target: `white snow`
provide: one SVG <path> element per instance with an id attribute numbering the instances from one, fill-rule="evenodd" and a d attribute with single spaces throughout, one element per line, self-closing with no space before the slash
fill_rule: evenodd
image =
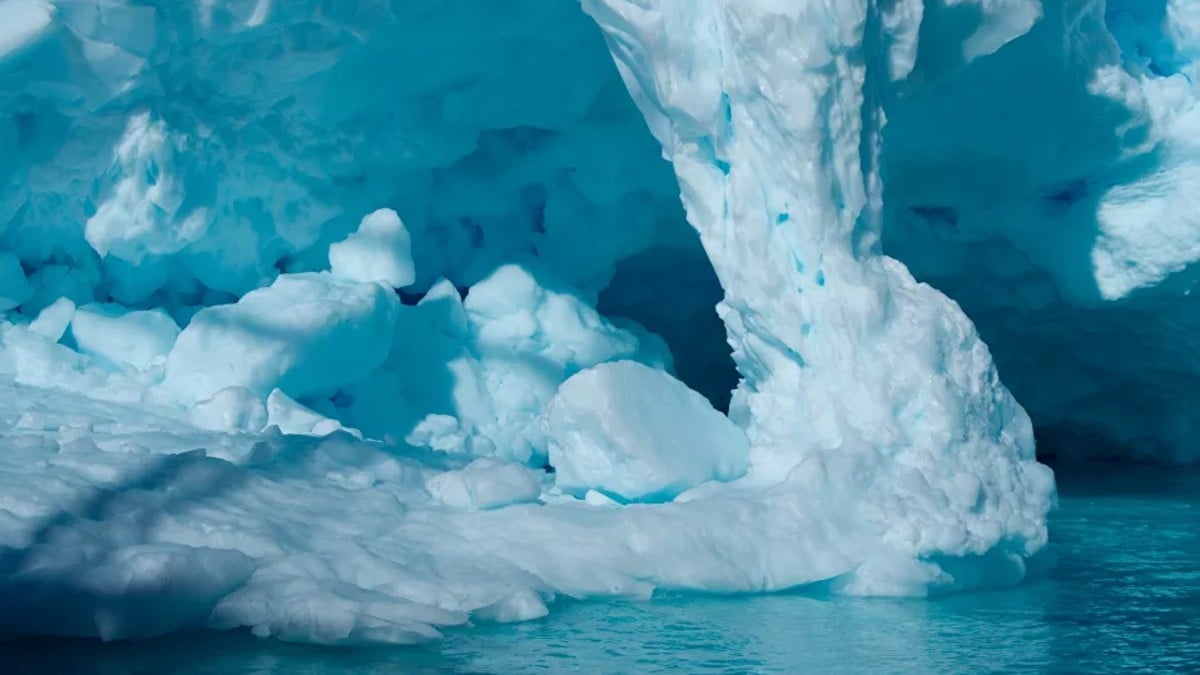
<path id="1" fill-rule="evenodd" d="M 113 164 L 106 173 L 114 181 L 108 198 L 86 222 L 85 235 L 88 244 L 103 257 L 111 255 L 135 265 L 143 263 L 147 256 L 176 253 L 203 236 L 207 232 L 209 216 L 207 210 L 188 198 L 188 171 L 175 165 L 187 161 L 189 139 L 184 135 L 169 129 L 165 122 L 154 118 L 148 112 L 130 116 L 123 135 L 114 148 Z M 158 282 L 155 276 L 130 270 L 121 275 L 126 284 L 148 284 Z M 136 295 L 148 294 L 153 288 L 136 290 Z"/>
<path id="2" fill-rule="evenodd" d="M 598 365 L 576 374 L 564 382 L 547 408 L 543 424 L 548 440 L 550 462 L 556 469 L 555 482 L 561 489 L 583 496 L 591 489 L 629 501 L 667 501 L 689 489 L 707 481 L 728 481 L 739 477 L 746 472 L 747 441 L 744 432 L 711 407 L 707 400 L 668 374 L 629 360 Z"/>
<path id="3" fill-rule="evenodd" d="M 329 245 L 329 260 L 332 274 L 351 281 L 384 283 L 396 288 L 402 288 L 413 283 L 415 276 L 411 253 L 411 243 L 409 234 L 399 216 L 392 209 L 381 209 L 365 217 L 361 222 L 357 231 L 344 240 Z"/>

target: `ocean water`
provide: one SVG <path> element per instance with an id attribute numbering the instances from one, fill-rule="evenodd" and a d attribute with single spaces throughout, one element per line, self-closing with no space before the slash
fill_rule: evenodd
<path id="1" fill-rule="evenodd" d="M 858 673 L 1117 672 L 1200 672 L 1200 471 L 1114 465 L 1060 471 L 1060 507 L 1052 519 L 1051 567 L 1016 588 L 924 600 L 848 599 L 801 593 L 745 597 L 664 597 L 642 602 L 605 601 L 558 604 L 547 619 L 517 625 L 487 626 L 453 631 L 437 644 L 401 648 L 333 649 L 297 646 L 259 640 L 242 633 L 179 636 L 144 642 L 106 644 L 90 641 L 40 641 L 0 646 L 0 673 L 88 673 L 289 674 L 462 672 L 466 673 L 581 672 L 589 673 L 702 672 Z"/>

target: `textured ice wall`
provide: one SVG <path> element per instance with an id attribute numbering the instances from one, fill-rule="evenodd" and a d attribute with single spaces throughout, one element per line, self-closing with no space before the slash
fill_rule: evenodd
<path id="1" fill-rule="evenodd" d="M 1194 355 L 1200 312 L 1194 293 L 1200 231 L 1196 199 L 1200 133 L 1196 89 L 1197 3 L 1180 0 L 1110 0 L 1106 2 L 1045 1 L 1042 21 L 992 55 L 949 73 L 923 50 L 911 80 L 890 107 L 885 135 L 885 249 L 905 262 L 915 274 L 959 300 L 993 351 L 1004 380 L 1032 415 L 1047 452 L 1089 456 L 1133 456 L 1193 462 L 1200 457 L 1193 397 L 1200 371 Z M 949 18 L 922 25 L 922 46 L 955 27 Z"/>
<path id="2" fill-rule="evenodd" d="M 34 272 L 32 313 L 64 292 L 79 304 L 97 297 L 132 305 L 204 305 L 232 299 L 286 271 L 323 270 L 328 245 L 349 233 L 368 212 L 392 206 L 412 231 L 418 292 L 443 275 L 467 287 L 503 263 L 539 257 L 555 274 L 593 294 L 605 286 L 617 260 L 646 246 L 661 225 L 682 228 L 676 186 L 616 76 L 594 27 L 573 3 L 474 1 L 397 3 L 242 0 L 197 3 L 4 0 L 7 21 L 0 36 L 0 186 L 1 242 Z M 585 223 L 605 236 L 580 236 Z"/>
<path id="3" fill-rule="evenodd" d="M 229 303 L 285 274 L 329 270 L 362 282 L 361 249 L 339 266 L 343 240 L 367 214 L 388 206 L 401 217 L 414 269 L 392 270 L 408 304 L 417 302 L 440 277 L 463 292 L 508 263 L 524 264 L 540 283 L 593 306 L 621 260 L 651 246 L 688 284 L 672 315 L 652 311 L 670 295 L 652 280 L 619 284 L 605 295 L 613 317 L 637 318 L 669 336 L 680 356 L 678 373 L 714 400 L 728 399 L 732 369 L 713 307 L 721 292 L 679 205 L 677 184 L 624 88 L 594 25 L 573 3 L 515 2 L 366 3 L 272 2 L 156 3 L 6 0 L 5 50 L 0 67 L 0 307 L 20 324 L 63 297 L 78 306 L 99 303 L 167 311 L 182 329 L 204 307 Z M 325 380 L 322 390 L 285 385 L 283 393 L 373 433 L 404 437 L 427 414 L 463 415 L 473 404 L 437 391 L 450 388 L 436 360 L 402 365 L 367 381 Z M 235 365 L 214 378 L 195 363 L 185 380 L 262 388 L 273 376 Z M 90 387 L 138 400 L 148 387 Z M 515 369 L 500 366 L 485 374 L 476 366 L 461 368 L 498 381 Z M 207 383 L 182 398 L 189 403 L 217 393 Z M 479 417 L 493 416 L 491 406 L 473 406 Z M 54 336 L 70 347 L 75 331 Z M 542 372 L 524 378 L 541 384 Z M 413 315 L 441 312 L 428 306 Z M 634 346 L 613 351 L 629 357 Z M 704 384 L 713 370 L 724 375 Z M 698 340 L 695 325 L 708 326 Z"/>

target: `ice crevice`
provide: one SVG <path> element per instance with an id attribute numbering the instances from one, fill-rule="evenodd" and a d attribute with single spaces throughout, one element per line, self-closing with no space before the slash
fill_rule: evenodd
<path id="1" fill-rule="evenodd" d="M 818 584 L 834 593 L 917 596 L 1019 582 L 1046 543 L 1054 475 L 1035 458 L 1034 428 L 1085 454 L 1101 445 L 1161 459 L 1189 460 L 1193 240 L 1190 203 L 1193 15 L 1190 2 L 762 0 L 442 0 L 435 2 L 0 0 L 0 482 L 0 633 L 140 637 L 178 630 L 246 628 L 261 636 L 318 643 L 417 642 L 470 622 L 529 620 L 548 613 L 556 597 L 649 596 L 658 591 L 765 592 Z"/>

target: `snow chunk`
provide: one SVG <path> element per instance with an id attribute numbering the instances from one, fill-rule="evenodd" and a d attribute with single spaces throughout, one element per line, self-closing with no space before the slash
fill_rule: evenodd
<path id="1" fill-rule="evenodd" d="M 660 368 L 670 363 L 670 354 L 655 351 L 666 347 L 661 340 L 639 340 L 637 335 L 613 325 L 556 278 L 541 271 L 538 276 L 520 265 L 505 265 L 471 288 L 464 303 L 474 352 L 478 357 L 482 372 L 482 384 L 491 400 L 490 411 L 471 412 L 471 416 L 502 457 L 522 462 L 540 462 L 546 458 L 546 441 L 537 421 L 561 383 L 580 370 L 601 363 L 632 358 Z"/>
<path id="2" fill-rule="evenodd" d="M 329 250 L 330 267 L 334 276 L 353 281 L 384 283 L 396 288 L 401 288 L 412 284 L 415 278 L 410 236 L 405 226 L 395 211 L 390 209 L 380 209 L 363 218 L 357 231 L 344 240 L 330 245 Z"/>
<path id="3" fill-rule="evenodd" d="M 550 463 L 556 467 L 556 482 L 564 490 L 582 495 L 592 488 L 630 501 L 666 501 L 699 484 L 710 480 L 729 481 L 746 472 L 748 442 L 744 433 L 726 417 L 712 408 L 706 399 L 666 373 L 628 360 L 587 368 L 564 383 L 550 405 L 542 423 L 549 439 Z"/>
<path id="4" fill-rule="evenodd" d="M 76 311 L 76 304 L 66 297 L 59 299 L 43 309 L 31 323 L 29 329 L 33 332 L 55 342 L 61 339 L 72 320 Z"/>
<path id="5" fill-rule="evenodd" d="M 168 357 L 165 384 L 184 400 L 199 401 L 229 386 L 242 386 L 263 397 L 277 387 L 295 397 L 330 393 L 340 386 L 363 378 L 386 360 L 400 303 L 394 293 L 377 284 L 361 284 L 343 281 L 324 273 L 282 275 L 269 287 L 250 292 L 235 304 L 210 307 L 197 313 Z"/>
<path id="6" fill-rule="evenodd" d="M 974 32 L 962 42 L 963 57 L 968 61 L 983 57 L 993 53 L 1008 43 L 1028 32 L 1043 15 L 1042 3 L 1038 0 L 950 0 L 945 5 L 950 8 L 960 5 L 976 6 L 980 15 L 978 25 L 974 27 Z"/>
<path id="7" fill-rule="evenodd" d="M 472 288 L 464 303 L 480 349 L 485 354 L 535 354 L 553 368 L 573 370 L 612 359 L 615 354 L 634 355 L 642 348 L 636 336 L 615 326 L 564 286 L 560 280 L 544 273 L 535 276 L 530 270 L 518 265 L 506 265 Z M 647 354 L 645 359 L 656 365 L 669 363 L 669 355 Z"/>
<path id="8" fill-rule="evenodd" d="M 426 489 L 437 499 L 448 506 L 469 510 L 478 510 L 496 508 L 512 504 L 535 501 L 542 491 L 539 472 L 520 465 L 501 462 L 487 458 L 480 458 L 463 468 L 434 475 L 426 483 Z"/>
<path id="9" fill-rule="evenodd" d="M 166 312 L 160 309 L 145 311 L 130 311 L 118 305 L 104 304 L 90 304 L 77 308 L 71 320 L 71 333 L 79 352 L 103 358 L 112 363 L 126 366 L 144 371 L 167 356 L 180 333 L 180 329 Z"/>
<path id="10" fill-rule="evenodd" d="M 360 433 L 356 430 L 346 428 L 339 422 L 324 416 L 297 402 L 278 389 L 274 389 L 268 397 L 266 403 L 267 425 L 277 427 L 283 434 L 300 435 L 324 436 L 343 429 L 352 435 L 361 437 Z"/>
<path id="11" fill-rule="evenodd" d="M 204 236 L 209 225 L 208 209 L 186 207 L 189 176 L 185 167 L 179 166 L 188 149 L 188 138 L 146 113 L 130 116 L 125 133 L 115 149 L 113 163 L 106 175 L 112 182 L 111 194 L 86 223 L 85 238 L 100 256 L 111 255 L 134 264 L 141 263 L 148 255 L 175 253 Z M 130 269 L 125 283 L 151 276 L 139 269 Z"/>
<path id="12" fill-rule="evenodd" d="M 26 301 L 32 293 L 31 289 L 19 260 L 15 255 L 9 252 L 2 252 L 0 256 L 0 312 L 7 311 L 16 307 Z"/>

